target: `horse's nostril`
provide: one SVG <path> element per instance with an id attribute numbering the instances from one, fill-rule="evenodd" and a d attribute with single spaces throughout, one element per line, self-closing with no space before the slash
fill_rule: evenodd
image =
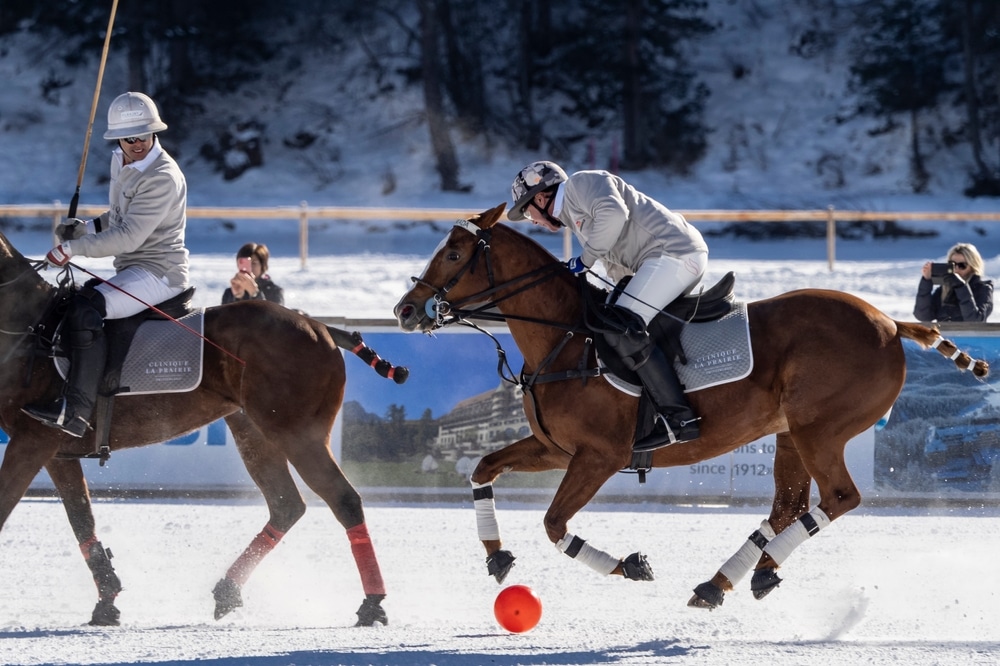
<path id="1" fill-rule="evenodd" d="M 413 305 L 407 304 L 400 309 L 400 315 L 403 320 L 408 319 L 411 317 L 414 310 Z"/>

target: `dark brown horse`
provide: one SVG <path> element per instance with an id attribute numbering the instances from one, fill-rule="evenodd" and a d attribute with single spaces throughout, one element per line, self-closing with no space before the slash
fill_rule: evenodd
<path id="1" fill-rule="evenodd" d="M 189 392 L 119 397 L 115 402 L 108 438 L 111 451 L 164 442 L 224 417 L 251 478 L 262 492 L 269 510 L 269 520 L 214 588 L 216 619 L 242 605 L 241 588 L 259 562 L 307 510 L 288 466 L 293 466 L 310 489 L 323 499 L 346 531 L 366 595 L 358 612 L 358 625 L 388 622 L 381 604 L 386 592 L 366 525 L 362 501 L 332 455 L 328 442 L 345 390 L 345 362 L 338 341 L 398 384 L 405 379 L 405 368 L 394 369 L 365 346 L 357 334 L 353 336 L 273 303 L 255 301 L 210 308 L 205 311 L 203 375 L 199 388 Z M 41 278 L 27 260 L 0 234 L 0 422 L 0 426 L 10 437 L 0 468 L 0 523 L 1 527 L 43 466 L 47 470 L 68 514 L 69 521 L 97 585 L 99 600 L 91 617 L 91 624 L 118 625 L 119 612 L 113 603 L 122 585 L 110 562 L 110 552 L 97 539 L 88 488 L 79 458 L 95 452 L 94 430 L 79 440 L 41 424 L 20 411 L 23 404 L 57 396 L 63 383 L 50 361 L 34 358 L 33 336 L 58 289 Z"/>
<path id="2" fill-rule="evenodd" d="M 774 468 L 775 493 L 770 515 L 712 579 L 697 586 L 689 605 L 712 608 L 721 604 L 727 591 L 754 567 L 751 589 L 761 599 L 780 582 L 775 570 L 793 550 L 815 532 L 859 505 L 862 498 L 845 465 L 844 450 L 849 439 L 868 429 L 890 410 L 904 383 L 906 371 L 902 339 L 911 339 L 925 347 L 932 345 L 962 368 L 985 377 L 989 366 L 966 356 L 928 327 L 895 321 L 857 297 L 835 291 L 803 290 L 748 304 L 754 366 L 747 378 L 687 394 L 702 422 L 700 439 L 655 450 L 652 467 L 688 465 L 718 456 L 774 432 L 777 440 Z M 488 571 L 501 583 L 515 559 L 502 545 L 493 502 L 493 483 L 503 471 L 567 470 L 543 519 L 547 535 L 562 551 L 602 573 L 649 581 L 653 570 L 639 552 L 620 560 L 568 532 L 568 521 L 589 502 L 611 476 L 629 464 L 639 401 L 600 378 L 581 381 L 576 371 L 596 365 L 590 331 L 583 327 L 583 302 L 578 282 L 551 254 L 530 238 L 498 222 L 504 205 L 457 223 L 415 283 L 396 305 L 395 313 L 402 330 L 427 332 L 462 319 L 500 312 L 525 360 L 521 380 L 532 435 L 483 457 L 471 477 L 479 536 L 486 549 Z M 810 486 L 815 480 L 821 497 L 818 506 L 810 509 Z"/>

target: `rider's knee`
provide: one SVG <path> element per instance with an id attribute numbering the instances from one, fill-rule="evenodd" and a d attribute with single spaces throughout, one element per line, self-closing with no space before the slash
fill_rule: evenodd
<path id="1" fill-rule="evenodd" d="M 73 296 L 66 318 L 67 325 L 72 345 L 80 347 L 89 347 L 103 331 L 104 316 L 106 311 L 104 297 L 100 292 L 89 287 L 85 287 Z"/>

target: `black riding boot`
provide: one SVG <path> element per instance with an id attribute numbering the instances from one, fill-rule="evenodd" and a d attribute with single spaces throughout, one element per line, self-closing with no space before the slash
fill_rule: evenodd
<path id="1" fill-rule="evenodd" d="M 635 451 L 653 450 L 665 445 L 697 439 L 700 435 L 699 418 L 694 413 L 684 395 L 683 389 L 672 365 L 666 358 L 662 351 L 650 341 L 651 352 L 646 363 L 635 370 L 659 412 L 657 419 L 666 427 L 666 442 L 654 432 L 653 436 L 637 442 L 634 447 Z"/>
<path id="2" fill-rule="evenodd" d="M 57 428 L 75 437 L 82 437 L 90 425 L 96 401 L 99 384 L 104 374 L 107 355 L 107 344 L 103 329 L 103 320 L 105 309 L 103 296 L 98 292 L 84 288 L 74 299 L 67 314 L 66 324 L 70 346 L 70 370 L 64 395 L 48 402 L 37 403 L 23 407 L 22 411 L 48 426 Z"/>
<path id="3" fill-rule="evenodd" d="M 629 325 L 626 331 L 619 333 L 608 332 L 603 335 L 629 368 L 637 373 L 652 401 L 657 407 L 657 430 L 651 435 L 635 443 L 634 450 L 638 452 L 652 450 L 670 444 L 697 439 L 700 434 L 698 420 L 684 396 L 683 388 L 670 362 L 649 336 L 641 319 L 633 313 L 618 308 L 632 316 L 625 318 Z"/>

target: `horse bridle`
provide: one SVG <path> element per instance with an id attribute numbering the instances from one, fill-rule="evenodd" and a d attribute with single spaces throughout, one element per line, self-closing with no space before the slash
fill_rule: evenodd
<path id="1" fill-rule="evenodd" d="M 490 249 L 492 230 L 482 229 L 469 220 L 460 219 L 455 221 L 454 226 L 463 228 L 477 237 L 476 247 L 471 257 L 445 285 L 439 288 L 418 277 L 411 277 L 411 282 L 425 286 L 435 294 L 425 302 L 425 314 L 434 321 L 433 330 L 455 323 L 471 324 L 468 319 L 481 319 L 489 321 L 503 321 L 511 319 L 547 325 L 576 332 L 584 330 L 580 328 L 545 319 L 516 315 L 502 315 L 489 311 L 501 302 L 551 279 L 564 264 L 557 261 L 535 269 L 498 285 L 495 279 Z M 485 264 L 489 288 L 454 302 L 447 300 L 448 293 L 459 283 L 466 273 L 474 273 L 481 258 Z M 499 298 L 492 298 L 493 295 L 518 283 L 524 283 L 515 290 Z M 462 306 L 471 303 L 481 302 L 484 298 L 488 299 L 486 303 L 476 308 L 466 309 Z"/>
<path id="2" fill-rule="evenodd" d="M 477 244 L 474 253 L 445 286 L 438 288 L 422 279 L 412 276 L 412 281 L 434 291 L 434 295 L 425 302 L 425 313 L 435 321 L 432 331 L 455 323 L 473 328 L 489 336 L 495 344 L 499 358 L 497 372 L 503 381 L 521 386 L 527 393 L 535 383 L 594 377 L 600 375 L 600 368 L 586 369 L 586 350 L 578 367 L 571 371 L 543 374 L 544 370 L 558 357 L 568 342 L 578 333 L 584 333 L 590 340 L 590 330 L 584 325 L 569 325 L 547 319 L 519 315 L 490 312 L 500 302 L 541 284 L 555 276 L 565 265 L 557 261 L 542 266 L 498 285 L 495 280 L 490 253 L 491 230 L 480 228 L 470 221 L 461 219 L 453 223 L 476 236 Z M 518 320 L 563 329 L 566 333 L 530 376 L 526 377 L 523 370 L 520 379 L 516 379 L 506 360 L 506 352 L 493 334 L 471 321 L 473 319 L 496 321 Z M 489 288 L 454 302 L 447 301 L 447 295 L 468 271 L 474 273 L 481 256 L 485 259 Z M 499 298 L 491 298 L 498 292 L 519 283 L 523 283 L 511 292 Z M 479 302 L 488 297 L 487 303 L 472 309 L 463 309 L 463 305 L 472 302 Z"/>

